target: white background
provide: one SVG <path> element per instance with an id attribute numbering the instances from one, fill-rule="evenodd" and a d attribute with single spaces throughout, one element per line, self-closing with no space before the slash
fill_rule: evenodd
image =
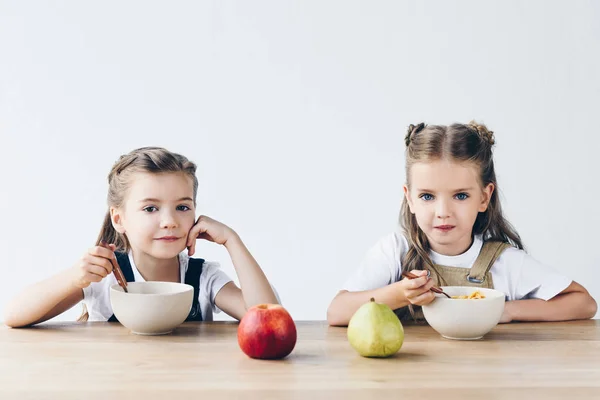
<path id="1" fill-rule="evenodd" d="M 530 253 L 585 285 L 600 300 L 600 223 L 598 177 L 598 116 L 600 93 L 600 5 L 591 1 L 414 1 L 239 1 L 191 2 L 16 2 L 0 1 L 0 207 L 1 213 L 0 244 L 0 308 L 24 286 L 71 266 L 96 239 L 106 208 L 106 176 L 118 156 L 140 146 L 159 145 L 187 156 L 199 165 L 199 211 L 225 222 L 238 231 L 280 293 L 285 306 L 296 319 L 324 319 L 328 303 L 371 245 L 396 228 L 404 178 L 403 137 L 409 123 L 449 124 L 477 119 L 495 130 L 497 174 L 507 216 L 520 232 Z M 225 272 L 235 274 L 225 249 L 207 243 L 200 245 L 198 256 L 221 261 Z M 81 311 L 77 307 L 57 318 L 71 320 Z"/>

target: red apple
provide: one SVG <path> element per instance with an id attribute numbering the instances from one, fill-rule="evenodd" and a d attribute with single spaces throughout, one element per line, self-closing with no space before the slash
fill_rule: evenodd
<path id="1" fill-rule="evenodd" d="M 267 359 L 278 359 L 283 358 L 290 354 L 295 346 L 297 338 L 297 333 L 295 324 L 289 313 L 281 305 L 275 304 L 261 304 L 252 307 L 248 310 L 240 322 L 238 329 L 238 342 L 240 347 L 245 354 L 252 358 Z"/>

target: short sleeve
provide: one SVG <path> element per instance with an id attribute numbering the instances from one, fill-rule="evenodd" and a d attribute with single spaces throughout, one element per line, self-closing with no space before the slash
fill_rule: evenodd
<path id="1" fill-rule="evenodd" d="M 521 265 L 520 274 L 515 286 L 515 299 L 536 299 L 549 300 L 557 295 L 565 289 L 571 284 L 572 280 L 550 267 L 540 262 L 528 254 L 524 254 L 523 260 Z"/>
<path id="2" fill-rule="evenodd" d="M 200 280 L 201 284 L 200 300 L 205 299 L 210 302 L 210 306 L 215 313 L 219 313 L 221 310 L 216 306 L 215 301 L 216 296 L 221 289 L 228 283 L 233 281 L 225 272 L 220 269 L 220 264 L 217 262 L 204 262 L 202 273 Z"/>

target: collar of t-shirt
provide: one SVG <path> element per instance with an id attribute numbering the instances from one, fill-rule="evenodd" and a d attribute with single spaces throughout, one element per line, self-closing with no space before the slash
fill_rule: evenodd
<path id="1" fill-rule="evenodd" d="M 470 248 L 465 252 L 459 255 L 453 256 L 449 256 L 440 254 L 430 250 L 430 255 L 432 260 L 434 264 L 453 267 L 470 268 L 472 266 L 479 254 L 483 245 L 483 243 L 481 235 L 476 235 Z"/>
<path id="2" fill-rule="evenodd" d="M 185 254 L 181 253 L 178 256 L 180 271 L 180 282 L 185 282 L 185 276 L 187 264 L 187 258 Z M 145 280 L 138 270 L 133 258 L 131 249 L 128 254 L 129 261 L 133 272 L 134 276 L 136 282 L 145 282 Z"/>

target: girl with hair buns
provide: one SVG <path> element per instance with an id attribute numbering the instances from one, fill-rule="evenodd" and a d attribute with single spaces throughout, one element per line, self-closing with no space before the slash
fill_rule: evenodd
<path id="1" fill-rule="evenodd" d="M 196 165 L 183 156 L 161 148 L 147 147 L 135 150 L 121 157 L 114 165 L 109 175 L 108 208 L 96 245 L 90 248 L 72 267 L 26 289 L 11 302 L 5 311 L 5 324 L 12 327 L 21 327 L 40 323 L 61 314 L 83 300 L 85 312 L 79 320 L 115 321 L 109 297 L 109 287 L 118 282 L 112 272 L 113 262 L 117 262 L 127 281 L 161 281 L 187 283 L 194 287 L 194 298 L 188 321 L 210 321 L 214 312 L 222 310 L 239 321 L 248 308 L 259 303 L 278 303 L 276 296 L 263 272 L 236 232 L 224 224 L 205 216 L 195 217 L 198 182 L 195 175 Z M 218 263 L 190 257 L 195 253 L 196 238 L 223 245 L 228 251 L 240 281 L 241 290 L 220 268 Z"/>
<path id="2" fill-rule="evenodd" d="M 446 126 L 411 125 L 405 137 L 406 151 L 406 180 L 400 218 L 401 232 L 386 236 L 370 249 L 359 267 L 332 301 L 326 314 L 330 325 L 346 326 L 354 312 L 371 298 L 390 306 L 401 319 L 423 319 L 421 307 L 435 300 L 432 286 L 467 286 L 493 288 L 505 293 L 507 300 L 501 322 L 522 321 L 556 321 L 593 318 L 597 310 L 597 304 L 584 287 L 536 260 L 525 252 L 520 236 L 504 217 L 498 195 L 498 184 L 495 173 L 492 150 L 495 141 L 493 133 L 483 125 L 472 123 Z M 410 271 L 419 278 L 406 279 L 401 275 Z"/>

